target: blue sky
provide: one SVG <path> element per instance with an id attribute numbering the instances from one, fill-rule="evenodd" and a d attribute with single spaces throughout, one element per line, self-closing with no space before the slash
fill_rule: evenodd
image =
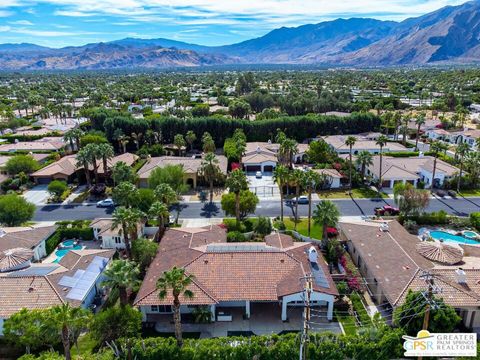
<path id="1" fill-rule="evenodd" d="M 273 29 L 285 26 L 297 26 L 308 23 L 316 23 L 341 17 L 371 17 L 384 20 L 402 20 L 408 17 L 421 15 L 447 5 L 458 5 L 465 0 L 394 0 L 390 1 L 376 0 L 187 0 L 0 0 L 0 43 L 13 43 L 28 42 L 46 46 L 59 47 L 119 39 L 127 37 L 156 38 L 161 37 L 205 45 L 220 45 L 234 43 L 263 35 Z"/>

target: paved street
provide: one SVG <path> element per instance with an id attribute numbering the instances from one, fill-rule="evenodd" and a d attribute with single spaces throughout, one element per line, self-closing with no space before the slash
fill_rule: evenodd
<path id="1" fill-rule="evenodd" d="M 95 204 L 89 205 L 55 205 L 37 206 L 37 211 L 34 218 L 35 221 L 51 221 L 85 219 L 93 219 L 97 217 L 106 217 L 111 216 L 112 209 L 108 209 L 96 208 Z M 480 198 L 460 198 L 456 199 L 431 199 L 427 212 L 444 210 L 451 214 L 459 216 L 468 216 L 471 212 L 480 211 Z M 393 200 L 389 199 L 381 200 L 360 199 L 356 200 L 345 199 L 343 200 L 333 200 L 338 206 L 342 216 L 351 216 L 372 215 L 375 207 L 382 206 L 387 203 L 393 205 Z M 202 217 L 211 218 L 225 217 L 220 207 L 220 203 L 209 204 L 195 203 L 184 203 L 179 206 L 181 212 L 180 218 L 198 218 Z M 261 201 L 257 207 L 256 215 L 260 215 L 273 217 L 280 215 L 280 208 L 279 201 Z M 299 216 L 307 216 L 308 205 L 299 205 Z M 284 211 L 286 216 L 293 214 L 293 210 L 285 205 Z M 319 202 L 315 201 L 314 204 Z"/>

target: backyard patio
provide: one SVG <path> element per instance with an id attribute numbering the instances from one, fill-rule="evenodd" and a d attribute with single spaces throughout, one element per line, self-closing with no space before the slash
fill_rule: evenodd
<path id="1" fill-rule="evenodd" d="M 252 303 L 250 320 L 244 318 L 244 308 L 217 308 L 217 312 L 220 311 L 226 312 L 232 316 L 232 321 L 216 321 L 209 324 L 194 323 L 192 319 L 188 316 L 182 315 L 182 331 L 186 333 L 200 333 L 200 338 L 205 338 L 253 334 L 257 335 L 278 334 L 288 332 L 300 331 L 303 326 L 303 307 L 288 307 L 288 321 L 284 322 L 281 319 L 281 305 L 274 303 Z M 160 333 L 174 333 L 173 314 L 149 314 L 146 321 L 155 322 L 155 330 Z M 315 318 L 315 322 L 314 331 L 330 331 L 336 333 L 342 333 L 341 329 L 338 323 L 334 322 L 330 322 L 325 319 Z"/>

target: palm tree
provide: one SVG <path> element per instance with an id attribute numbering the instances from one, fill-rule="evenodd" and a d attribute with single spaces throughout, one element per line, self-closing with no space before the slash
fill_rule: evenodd
<path id="1" fill-rule="evenodd" d="M 302 184 L 303 188 L 305 188 L 308 194 L 308 219 L 307 217 L 308 225 L 308 237 L 310 237 L 311 229 L 311 213 L 312 193 L 317 187 L 320 182 L 321 177 L 318 173 L 310 169 L 305 172 L 303 177 L 302 180 Z"/>
<path id="2" fill-rule="evenodd" d="M 65 142 L 69 142 L 70 146 L 70 149 L 72 153 L 74 150 L 74 142 L 75 138 L 71 131 L 73 130 L 70 130 L 64 133 L 63 139 Z"/>
<path id="3" fill-rule="evenodd" d="M 177 193 L 173 190 L 171 186 L 165 183 L 162 183 L 157 186 L 154 191 L 154 194 L 157 200 L 169 206 L 177 201 L 178 199 Z"/>
<path id="4" fill-rule="evenodd" d="M 462 174 L 463 172 L 464 159 L 470 150 L 470 148 L 468 144 L 464 142 L 462 142 L 457 146 L 456 151 L 456 155 L 459 161 L 459 174 L 457 182 L 457 192 L 460 192 Z"/>
<path id="5" fill-rule="evenodd" d="M 103 281 L 102 286 L 108 286 L 112 288 L 117 287 L 119 291 L 120 305 L 124 306 L 128 305 L 128 290 L 135 289 L 142 283 L 139 279 L 140 271 L 139 267 L 134 262 L 120 259 L 121 260 L 113 260 L 112 262 L 104 272 L 105 280 Z"/>
<path id="6" fill-rule="evenodd" d="M 408 129 L 408 124 L 410 120 L 410 114 L 406 114 L 402 119 L 403 124 L 402 125 L 400 128 L 400 129 L 402 133 L 402 142 L 403 146 L 406 146 L 407 135 Z"/>
<path id="7" fill-rule="evenodd" d="M 418 143 L 420 134 L 420 130 L 421 126 L 425 124 L 425 115 L 421 113 L 422 114 L 417 115 L 415 123 L 416 123 L 417 127 L 416 141 L 415 146 L 415 150 L 418 151 Z"/>
<path id="8" fill-rule="evenodd" d="M 315 223 L 322 225 L 323 235 L 323 239 L 324 247 L 328 242 L 328 237 L 327 228 L 336 226 L 338 222 L 340 217 L 340 213 L 336 205 L 332 201 L 328 200 L 322 200 L 317 206 L 314 212 L 313 218 Z"/>
<path id="9" fill-rule="evenodd" d="M 95 183 L 98 184 L 99 183 L 98 170 L 98 165 L 97 161 L 100 157 L 99 149 L 99 145 L 94 143 L 90 143 L 85 146 L 82 150 L 84 150 L 88 156 L 89 160 L 89 164 L 92 164 L 95 179 Z"/>
<path id="10" fill-rule="evenodd" d="M 214 153 L 209 151 L 205 156 L 201 164 L 200 172 L 205 179 L 209 182 L 210 192 L 210 203 L 214 202 L 213 201 L 214 189 L 214 181 L 218 180 L 222 175 L 222 173 L 219 167 L 219 162 Z"/>
<path id="11" fill-rule="evenodd" d="M 216 148 L 215 142 L 214 142 L 213 138 L 209 132 L 205 132 L 202 137 L 202 148 L 203 152 L 207 153 L 212 152 L 212 153 L 215 152 Z"/>
<path id="12" fill-rule="evenodd" d="M 240 192 L 248 187 L 248 182 L 246 176 L 242 170 L 238 169 L 234 169 L 236 170 L 232 171 L 226 181 L 226 186 L 229 190 L 235 194 L 235 204 L 236 222 L 236 226 L 238 230 L 240 223 Z"/>
<path id="13" fill-rule="evenodd" d="M 110 159 L 114 156 L 114 151 L 113 146 L 107 143 L 97 144 L 97 155 L 102 159 L 103 165 L 103 169 L 105 178 L 107 178 L 108 174 L 109 174 L 108 161 Z"/>
<path id="14" fill-rule="evenodd" d="M 273 178 L 279 187 L 281 207 L 281 214 L 280 218 L 282 222 L 283 221 L 284 213 L 284 199 L 283 188 L 288 181 L 289 175 L 290 170 L 285 166 L 281 164 L 279 164 L 274 170 L 273 174 Z"/>
<path id="15" fill-rule="evenodd" d="M 293 159 L 294 155 L 298 152 L 297 142 L 293 139 L 285 138 L 280 144 L 279 150 L 278 154 L 285 164 L 288 164 L 289 167 L 292 168 Z"/>
<path id="16" fill-rule="evenodd" d="M 354 136 L 348 136 L 345 141 L 345 145 L 349 146 L 349 161 L 350 159 L 349 166 L 349 187 L 351 193 L 352 185 L 352 167 L 353 163 L 352 158 L 352 150 L 353 146 L 356 142 L 357 138 Z"/>
<path id="17" fill-rule="evenodd" d="M 194 276 L 185 274 L 185 269 L 174 267 L 169 271 L 164 272 L 162 276 L 157 280 L 156 287 L 159 291 L 159 299 L 164 300 L 168 295 L 170 290 L 173 298 L 173 315 L 175 326 L 175 334 L 178 346 L 181 347 L 183 344 L 181 324 L 181 319 L 180 308 L 181 304 L 180 299 L 180 295 L 187 299 L 190 299 L 194 297 L 194 293 L 188 288 L 194 280 Z"/>
<path id="18" fill-rule="evenodd" d="M 186 141 L 190 146 L 190 150 L 193 151 L 193 145 L 197 138 L 195 133 L 191 130 L 189 130 L 186 135 L 185 137 Z"/>
<path id="19" fill-rule="evenodd" d="M 120 129 L 116 129 L 120 131 L 117 132 L 116 130 L 114 136 L 115 140 L 117 140 L 122 151 L 124 154 L 126 151 L 126 147 L 130 140 L 130 137 L 124 134 L 123 133 Z"/>
<path id="20" fill-rule="evenodd" d="M 362 179 L 366 178 L 365 177 L 366 169 L 367 167 L 372 165 L 373 163 L 373 157 L 371 153 L 365 150 L 362 150 L 357 156 L 356 163 L 361 169 Z"/>
<path id="21" fill-rule="evenodd" d="M 130 209 L 123 207 L 119 207 L 114 211 L 113 216 L 111 229 L 114 230 L 120 227 L 121 229 L 118 233 L 123 235 L 124 240 L 125 244 L 125 248 L 128 259 L 132 259 L 131 249 L 131 245 L 130 236 L 132 236 L 132 240 L 135 240 L 137 236 L 137 229 L 139 221 L 143 218 L 143 214 L 140 210 L 136 209 Z"/>
<path id="22" fill-rule="evenodd" d="M 437 140 L 433 142 L 432 142 L 430 146 L 430 152 L 433 154 L 434 158 L 434 162 L 432 176 L 431 190 L 433 191 L 433 190 L 435 186 L 435 177 L 436 171 L 437 159 L 441 152 L 447 151 L 448 147 L 444 142 Z"/>
<path id="23" fill-rule="evenodd" d="M 168 219 L 170 215 L 168 207 L 166 204 L 159 201 L 155 201 L 151 206 L 149 210 L 149 213 L 150 217 L 154 218 L 158 221 L 157 222 L 159 229 L 155 237 L 156 241 L 160 241 L 161 238 L 165 230 L 165 219 Z"/>
<path id="24" fill-rule="evenodd" d="M 300 194 L 301 187 L 303 182 L 304 174 L 305 173 L 301 170 L 299 169 L 295 169 L 290 172 L 289 180 L 291 184 L 295 185 L 295 194 L 296 198 L 295 205 L 295 219 L 294 230 L 296 231 L 297 227 L 298 217 L 298 202 Z"/>
<path id="25" fill-rule="evenodd" d="M 142 136 L 142 133 L 138 132 L 139 133 L 131 133 L 131 136 L 136 146 L 137 152 L 140 148 L 140 144 Z"/>
<path id="26" fill-rule="evenodd" d="M 388 140 L 388 139 L 386 136 L 382 135 L 380 136 L 379 136 L 376 142 L 376 143 L 380 148 L 380 154 L 379 152 L 380 157 L 380 161 L 379 178 L 379 187 L 381 190 L 382 186 L 382 177 L 383 153 L 383 147 L 387 144 Z"/>
<path id="27" fill-rule="evenodd" d="M 243 130 L 239 128 L 236 128 L 232 137 L 232 138 L 235 144 L 237 150 L 240 168 L 242 168 L 242 159 L 246 150 L 246 137 Z"/>
<path id="28" fill-rule="evenodd" d="M 79 332 L 78 328 L 87 328 L 91 318 L 89 311 L 80 307 L 72 307 L 67 303 L 65 303 L 51 308 L 51 315 L 50 319 L 54 325 L 59 328 L 62 342 L 64 349 L 65 360 L 71 360 L 71 345 L 73 334 Z"/>
<path id="29" fill-rule="evenodd" d="M 83 167 L 85 172 L 85 175 L 88 187 L 91 187 L 91 181 L 89 167 L 90 155 L 85 148 L 83 148 L 78 151 L 76 155 L 77 164 L 76 165 L 77 168 Z"/>
<path id="30" fill-rule="evenodd" d="M 184 137 L 182 136 L 184 135 L 178 134 L 174 136 L 174 144 L 178 151 L 178 156 L 181 156 L 182 150 L 183 146 L 184 148 L 186 144 Z"/>

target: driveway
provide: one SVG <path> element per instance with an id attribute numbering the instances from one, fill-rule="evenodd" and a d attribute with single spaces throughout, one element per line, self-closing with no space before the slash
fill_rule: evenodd
<path id="1" fill-rule="evenodd" d="M 50 195 L 47 190 L 48 185 L 38 185 L 27 191 L 22 195 L 27 201 L 32 203 L 36 205 L 42 205 L 46 204 L 48 199 Z"/>
<path id="2" fill-rule="evenodd" d="M 275 183 L 271 174 L 267 175 L 263 175 L 262 178 L 258 178 L 254 175 L 247 174 L 247 178 L 249 185 L 249 189 L 259 197 L 272 197 L 279 196 L 279 191 L 278 187 Z"/>

